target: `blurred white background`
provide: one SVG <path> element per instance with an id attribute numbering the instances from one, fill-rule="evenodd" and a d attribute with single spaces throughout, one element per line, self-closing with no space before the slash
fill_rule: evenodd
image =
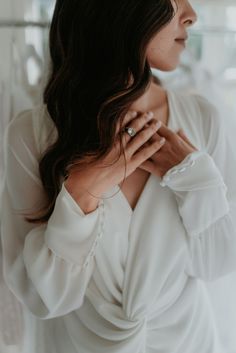
<path id="1" fill-rule="evenodd" d="M 48 71 L 48 29 L 54 5 L 54 0 L 0 0 L 0 139 L 0 181 L 2 177 L 3 170 L 2 159 L 2 143 L 4 131 L 7 124 L 18 112 L 40 103 L 42 95 L 42 90 L 46 80 Z M 236 123 L 236 0 L 193 0 L 192 3 L 198 14 L 198 22 L 191 31 L 187 49 L 182 58 L 182 65 L 172 73 L 153 72 L 162 80 L 164 87 L 190 92 L 199 92 L 219 107 L 223 118 L 228 124 L 229 118 Z M 214 310 L 219 331 L 227 353 L 236 353 L 236 275 L 232 274 L 223 279 L 207 285 L 212 305 Z M 21 311 L 14 299 L 4 286 L 1 275 L 0 276 L 0 310 L 2 314 L 0 318 L 0 353 L 7 353 L 19 352 L 16 347 L 23 329 L 20 315 Z M 8 326 L 7 321 L 11 316 L 14 317 L 14 324 L 10 319 Z M 19 321 L 15 320 L 19 314 Z M 13 346 L 8 346 L 10 341 Z M 232 129 L 233 135 L 236 130 Z"/>
<path id="2" fill-rule="evenodd" d="M 46 80 L 48 69 L 48 50 L 47 46 L 49 25 L 54 6 L 55 0 L 0 0 L 0 49 L 1 53 L 0 68 L 0 143 L 2 143 L 2 136 L 7 122 L 21 110 L 32 106 L 40 102 L 42 90 Z M 192 3 L 198 14 L 198 22 L 191 31 L 186 52 L 182 58 L 182 65 L 175 71 L 171 73 L 164 73 L 154 71 L 162 80 L 166 87 L 181 89 L 187 91 L 196 91 L 205 96 L 218 106 L 224 115 L 227 107 L 230 114 L 236 117 L 236 0 L 192 0 Z M 0 162 L 0 177 L 2 171 Z"/>

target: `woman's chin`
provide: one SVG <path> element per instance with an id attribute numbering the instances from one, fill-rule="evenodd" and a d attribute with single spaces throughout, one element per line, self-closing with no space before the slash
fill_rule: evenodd
<path id="1" fill-rule="evenodd" d="M 180 64 L 180 60 L 175 60 L 177 61 L 168 62 L 160 63 L 162 64 L 158 63 L 152 62 L 150 66 L 151 66 L 151 68 L 166 72 L 174 71 L 179 65 Z"/>

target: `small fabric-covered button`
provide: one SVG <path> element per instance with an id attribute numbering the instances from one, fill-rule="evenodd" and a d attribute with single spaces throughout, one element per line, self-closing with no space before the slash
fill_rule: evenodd
<path id="1" fill-rule="evenodd" d="M 186 156 L 186 157 L 181 163 L 176 166 L 175 166 L 168 171 L 164 176 L 161 181 L 160 184 L 162 187 L 165 187 L 170 180 L 172 175 L 176 175 L 176 174 L 185 172 L 187 169 L 195 165 L 195 162 L 198 157 L 204 152 L 201 151 L 196 151 Z"/>

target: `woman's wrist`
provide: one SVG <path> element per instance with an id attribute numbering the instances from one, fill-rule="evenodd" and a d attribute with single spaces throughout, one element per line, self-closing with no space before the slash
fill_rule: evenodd
<path id="1" fill-rule="evenodd" d="M 89 190 L 79 188 L 74 185 L 70 181 L 66 180 L 64 184 L 66 189 L 85 214 L 90 213 L 96 210 L 98 206 L 99 202 L 101 196 L 98 194 L 94 195 L 88 191 Z"/>

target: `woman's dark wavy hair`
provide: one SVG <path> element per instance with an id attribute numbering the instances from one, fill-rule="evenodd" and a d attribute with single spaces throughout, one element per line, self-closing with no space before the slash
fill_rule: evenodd
<path id="1" fill-rule="evenodd" d="M 57 0 L 50 30 L 50 50 L 52 66 L 50 76 L 44 94 L 44 100 L 50 116 L 56 127 L 58 135 L 57 140 L 46 150 L 39 164 L 40 174 L 43 186 L 47 196 L 47 203 L 41 211 L 26 220 L 35 223 L 42 223 L 47 222 L 53 211 L 57 197 L 61 187 L 61 182 L 70 169 L 75 163 L 82 168 L 109 153 L 114 143 L 117 124 L 122 122 L 132 103 L 142 96 L 152 80 L 152 72 L 146 58 L 146 48 L 151 38 L 171 20 L 174 14 L 174 10 L 170 0 Z"/>

